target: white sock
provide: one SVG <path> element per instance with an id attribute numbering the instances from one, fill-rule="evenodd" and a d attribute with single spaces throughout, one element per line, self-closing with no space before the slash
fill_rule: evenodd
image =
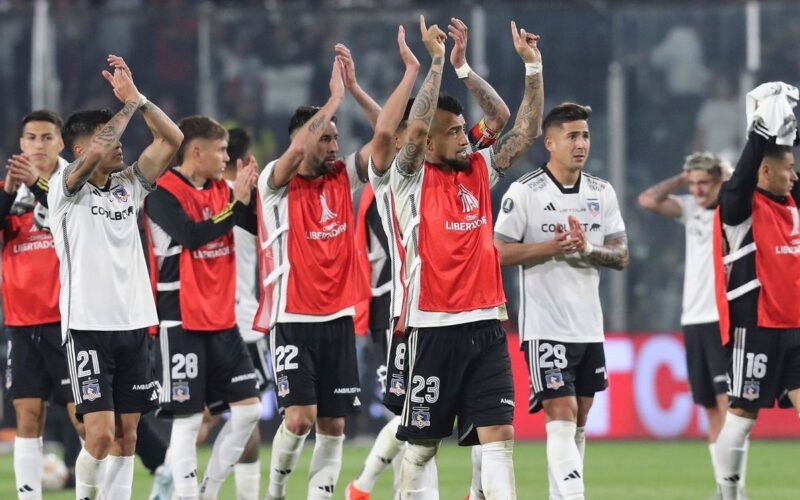
<path id="1" fill-rule="evenodd" d="M 750 440 L 749 442 L 749 435 L 745 442 L 744 449 L 741 461 L 740 470 L 740 474 L 739 487 L 740 491 L 744 491 L 746 484 L 746 478 L 748 458 Z"/>
<path id="2" fill-rule="evenodd" d="M 483 491 L 481 478 L 482 462 L 482 452 L 481 445 L 471 446 L 471 454 L 472 472 L 470 492 L 468 500 L 486 500 Z"/>
<path id="3" fill-rule="evenodd" d="M 425 485 L 426 499 L 433 500 L 439 500 L 438 479 L 438 471 L 435 458 L 434 456 L 425 465 L 423 473 L 425 476 Z"/>
<path id="4" fill-rule="evenodd" d="M 109 500 L 129 500 L 131 497 L 134 472 L 134 456 L 116 456 L 108 455 L 106 462 L 106 470 L 101 493 L 101 496 Z"/>
<path id="5" fill-rule="evenodd" d="M 585 460 L 586 437 L 585 432 L 585 427 L 576 427 L 575 442 L 577 446 L 582 462 L 586 461 Z"/>
<path id="6" fill-rule="evenodd" d="M 741 465 L 745 456 L 747 439 L 755 423 L 755 419 L 749 419 L 728 413 L 716 443 L 717 481 L 724 500 L 736 500 L 741 477 Z"/>
<path id="7" fill-rule="evenodd" d="M 170 460 L 173 474 L 175 496 L 179 499 L 198 499 L 199 491 L 197 481 L 197 465 L 196 442 L 202 421 L 202 414 L 198 413 L 187 416 L 174 418 L 169 446 Z"/>
<path id="8" fill-rule="evenodd" d="M 424 472 L 426 464 L 434 457 L 438 449 L 438 442 L 432 443 L 424 445 L 420 444 L 407 444 L 401 469 L 401 498 L 405 500 L 424 500 L 427 498 L 426 491 L 426 478 Z"/>
<path id="9" fill-rule="evenodd" d="M 481 449 L 482 453 L 481 462 L 481 482 L 486 500 L 512 500 L 516 499 L 515 479 L 513 461 L 513 439 L 482 444 Z"/>
<path id="10" fill-rule="evenodd" d="M 403 460 L 407 445 L 403 443 L 400 448 L 397 454 L 392 462 L 393 474 L 393 490 L 395 493 L 395 498 L 399 498 L 400 486 L 400 481 L 401 471 Z"/>
<path id="11" fill-rule="evenodd" d="M 324 435 L 316 432 L 315 444 L 310 464 L 308 486 L 308 499 L 331 499 L 338 479 L 342 463 L 342 451 L 345 435 L 335 436 Z"/>
<path id="12" fill-rule="evenodd" d="M 270 464 L 270 476 L 268 488 L 268 493 L 270 497 L 277 498 L 284 498 L 286 495 L 286 481 L 296 465 L 308 434 L 300 435 L 296 435 L 292 433 L 285 427 L 285 423 L 282 422 L 276 433 L 272 446 Z"/>
<path id="13" fill-rule="evenodd" d="M 380 431 L 365 461 L 363 469 L 355 481 L 355 485 L 360 491 L 371 492 L 375 483 L 380 475 L 388 466 L 392 462 L 399 452 L 403 443 L 395 437 L 398 428 L 401 420 L 399 416 L 396 416 L 387 423 Z"/>
<path id="14" fill-rule="evenodd" d="M 714 476 L 716 484 L 716 480 L 718 469 L 716 455 L 716 443 L 709 443 L 708 447 L 711 459 L 711 463 Z"/>
<path id="15" fill-rule="evenodd" d="M 547 456 L 548 466 L 556 483 L 558 491 L 565 500 L 584 500 L 583 465 L 579 450 L 575 440 L 577 426 L 574 422 L 559 420 L 554 420 L 546 424 L 547 438 Z"/>
<path id="16" fill-rule="evenodd" d="M 37 499 L 42 497 L 42 488 L 41 483 L 43 456 L 41 437 L 31 438 L 25 438 L 16 436 L 14 442 L 13 458 L 14 470 L 18 499 Z"/>
<path id="17" fill-rule="evenodd" d="M 91 500 L 96 498 L 102 483 L 103 467 L 105 463 L 105 459 L 99 460 L 95 459 L 85 448 L 82 448 L 76 460 L 75 471 L 76 488 L 75 486 L 76 499 L 81 500 L 87 499 Z"/>
<path id="18" fill-rule="evenodd" d="M 239 459 L 250 436 L 261 414 L 261 408 L 260 403 L 231 406 L 231 415 L 226 425 L 230 424 L 230 430 L 226 432 L 218 446 L 213 447 L 200 492 L 200 500 L 213 500 L 217 498 L 220 487 Z"/>
<path id="19" fill-rule="evenodd" d="M 256 462 L 248 463 L 237 463 L 234 467 L 234 474 L 237 500 L 258 500 L 260 491 L 261 463 L 257 460 Z"/>

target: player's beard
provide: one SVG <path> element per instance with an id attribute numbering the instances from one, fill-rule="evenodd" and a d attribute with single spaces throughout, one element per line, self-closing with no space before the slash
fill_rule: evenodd
<path id="1" fill-rule="evenodd" d="M 457 157 L 445 159 L 444 158 L 443 162 L 447 167 L 454 171 L 462 172 L 468 170 L 470 163 L 469 159 L 462 160 Z"/>
<path id="2" fill-rule="evenodd" d="M 316 175 L 321 176 L 333 173 L 334 169 L 335 162 L 331 162 L 330 165 L 323 159 L 314 169 Z"/>

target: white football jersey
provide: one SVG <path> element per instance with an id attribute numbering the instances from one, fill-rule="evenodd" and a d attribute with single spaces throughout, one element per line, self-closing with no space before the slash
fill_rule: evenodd
<path id="1" fill-rule="evenodd" d="M 402 239 L 396 221 L 395 205 L 391 188 L 391 177 L 393 169 L 389 169 L 380 176 L 374 170 L 371 156 L 368 165 L 369 180 L 373 190 L 383 229 L 387 237 L 389 248 L 388 258 L 391 268 L 391 281 L 387 283 L 390 287 L 390 310 L 393 319 L 398 317 L 402 314 L 404 295 L 401 254 Z M 374 248 L 381 249 L 380 245 L 373 245 Z"/>
<path id="2" fill-rule="evenodd" d="M 575 186 L 563 187 L 544 166 L 523 176 L 511 185 L 503 198 L 495 227 L 495 237 L 503 241 L 525 243 L 542 243 L 553 239 L 557 226 L 568 232 L 568 217 L 573 216 L 579 220 L 590 243 L 600 247 L 605 241 L 623 235 L 625 230 L 614 188 L 606 181 L 582 172 Z M 551 259 L 538 265 L 520 266 L 520 300 L 519 327 L 523 340 L 552 340 L 564 342 L 600 342 L 604 340 L 603 318 L 599 295 L 600 269 L 577 253 Z"/>
<path id="3" fill-rule="evenodd" d="M 683 195 L 671 197 L 681 206 L 682 214 L 677 220 L 685 225 L 686 244 L 681 325 L 689 325 L 716 322 L 719 318 L 716 304 L 713 259 L 713 225 L 715 210 L 702 208 L 697 203 L 692 195 Z"/>
<path id="4" fill-rule="evenodd" d="M 238 226 L 233 226 L 236 263 L 236 297 L 235 312 L 237 324 L 244 342 L 252 343 L 264 338 L 264 334 L 253 330 L 253 321 L 258 308 L 258 301 L 256 293 L 258 273 L 257 236 Z M 233 190 L 234 181 L 226 181 Z"/>
<path id="5" fill-rule="evenodd" d="M 149 327 L 158 323 L 153 292 L 150 283 L 137 221 L 144 197 L 156 187 L 148 184 L 135 164 L 109 176 L 106 186 L 99 187 L 87 182 L 73 194 L 66 191 L 66 177 L 72 169 L 72 165 L 55 173 L 49 183 L 48 202 L 51 228 L 60 262 L 60 278 L 61 282 L 60 303 L 62 334 L 70 329 L 100 331 L 125 331 Z"/>

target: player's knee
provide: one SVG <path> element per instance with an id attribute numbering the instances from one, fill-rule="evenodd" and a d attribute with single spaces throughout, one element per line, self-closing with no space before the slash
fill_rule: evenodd
<path id="1" fill-rule="evenodd" d="M 543 408 L 548 420 L 561 420 L 577 422 L 578 416 L 578 405 L 576 399 L 573 397 L 560 397 L 543 401 Z"/>
<path id="2" fill-rule="evenodd" d="M 409 442 L 404 455 L 404 460 L 418 467 L 422 467 L 436 455 L 440 442 L 432 440 L 417 440 Z"/>
<path id="3" fill-rule="evenodd" d="M 114 429 L 110 428 L 87 428 L 86 437 L 86 449 L 95 457 L 105 456 L 107 454 L 115 440 Z"/>
<path id="4" fill-rule="evenodd" d="M 756 408 L 736 408 L 729 408 L 728 412 L 734 415 L 744 418 L 753 419 L 757 419 L 759 410 Z"/>
<path id="5" fill-rule="evenodd" d="M 15 401 L 14 406 L 17 422 L 17 435 L 21 437 L 38 437 L 43 426 L 44 414 L 43 408 L 41 404 L 26 404 Z"/>
<path id="6" fill-rule="evenodd" d="M 287 430 L 293 434 L 298 436 L 305 435 L 310 431 L 314 423 L 312 416 L 305 413 L 287 413 L 284 420 L 284 425 Z"/>
<path id="7" fill-rule="evenodd" d="M 328 436 L 339 436 L 344 434 L 345 426 L 345 419 L 340 417 L 335 418 L 319 418 L 316 423 L 317 431 Z"/>
<path id="8" fill-rule="evenodd" d="M 117 445 L 121 451 L 121 455 L 126 456 L 130 456 L 134 454 L 136 445 L 137 437 L 137 433 L 135 429 L 132 431 L 127 431 L 120 437 L 115 440 Z"/>

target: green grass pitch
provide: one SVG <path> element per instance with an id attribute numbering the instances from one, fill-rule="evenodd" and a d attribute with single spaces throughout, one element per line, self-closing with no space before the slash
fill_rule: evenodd
<path id="1" fill-rule="evenodd" d="M 593 500 L 648 499 L 691 499 L 706 500 L 714 490 L 706 443 L 698 441 L 664 442 L 589 442 L 587 447 L 586 476 L 587 497 Z M 751 500 L 800 499 L 800 441 L 755 441 L 751 444 L 747 488 Z M 547 499 L 544 442 L 517 443 L 514 454 L 518 499 Z M 469 450 L 446 441 L 437 457 L 439 474 L 440 496 L 443 500 L 463 499 L 469 488 L 471 471 Z M 334 498 L 342 499 L 344 487 L 358 472 L 369 448 L 346 443 L 342 472 Z M 307 469 L 313 444 L 308 442 L 298 468 L 289 480 L 288 499 L 304 499 L 306 494 Z M 0 454 L 0 499 L 14 499 L 15 495 L 12 456 Z M 150 489 L 151 476 L 137 461 L 133 492 L 133 499 L 146 499 Z M 380 478 L 373 495 L 373 499 L 391 499 L 391 469 Z M 262 474 L 261 495 L 264 495 L 268 476 L 269 450 L 265 447 L 262 451 Z M 45 493 L 46 500 L 63 500 L 75 498 L 72 491 Z M 223 487 L 220 499 L 235 499 L 232 476 Z M 204 467 L 210 453 L 210 447 L 201 447 L 200 452 L 200 468 Z"/>

